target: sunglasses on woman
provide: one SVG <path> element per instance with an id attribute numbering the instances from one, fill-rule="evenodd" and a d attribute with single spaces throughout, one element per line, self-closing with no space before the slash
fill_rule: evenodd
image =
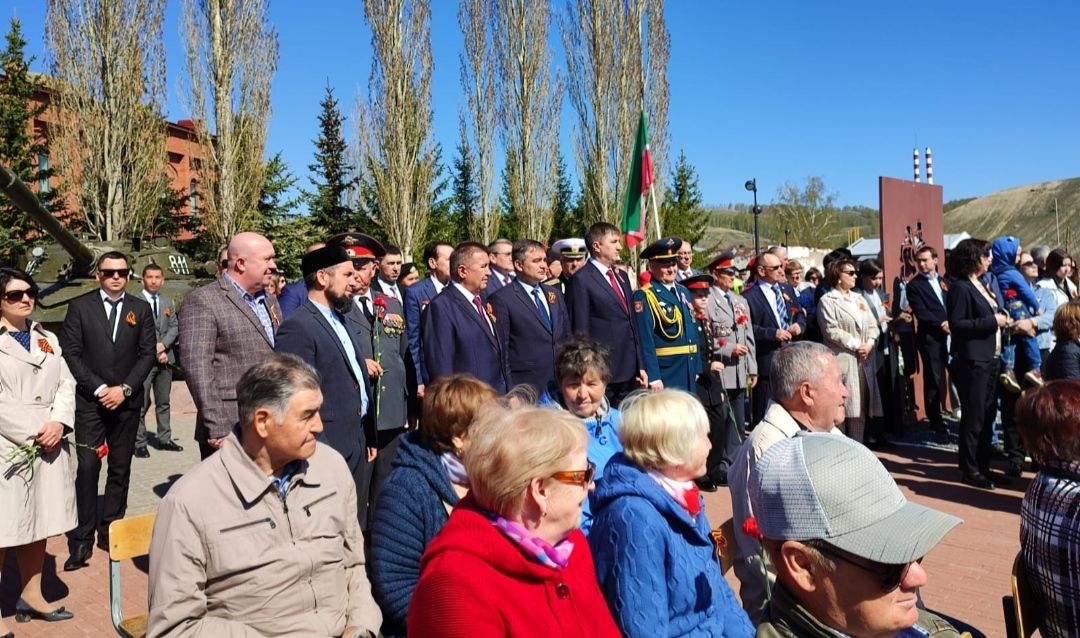
<path id="1" fill-rule="evenodd" d="M 38 295 L 38 291 L 31 288 L 30 289 L 16 290 L 11 290 L 3 293 L 3 299 L 9 303 L 16 303 L 22 301 L 25 295 L 32 301 L 37 299 Z"/>
<path id="2" fill-rule="evenodd" d="M 574 471 L 562 471 L 552 474 L 550 478 L 566 484 L 575 485 L 583 487 L 588 485 L 592 482 L 595 475 L 596 465 L 592 460 L 587 460 L 587 469 Z"/>
<path id="3" fill-rule="evenodd" d="M 875 576 L 881 588 L 883 593 L 890 593 L 898 588 L 906 576 L 912 564 L 922 562 L 923 558 L 903 564 L 886 564 L 859 558 L 824 542 L 809 542 L 805 544 L 825 555 L 853 565 Z"/>

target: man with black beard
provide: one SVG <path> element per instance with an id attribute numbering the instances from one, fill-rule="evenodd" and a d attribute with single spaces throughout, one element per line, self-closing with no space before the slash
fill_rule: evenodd
<path id="1" fill-rule="evenodd" d="M 352 304 L 354 272 L 352 257 L 342 245 L 329 245 L 306 254 L 302 259 L 302 270 L 308 290 L 308 299 L 279 328 L 275 342 L 275 352 L 295 354 L 319 371 L 322 395 L 333 399 L 323 402 L 320 413 L 324 428 L 318 439 L 328 444 L 343 456 L 353 476 L 358 496 L 357 513 L 361 528 L 366 528 L 369 485 L 376 451 L 373 419 L 365 418 L 369 410 L 369 391 L 362 347 L 355 333 L 347 327 L 343 314 Z"/>

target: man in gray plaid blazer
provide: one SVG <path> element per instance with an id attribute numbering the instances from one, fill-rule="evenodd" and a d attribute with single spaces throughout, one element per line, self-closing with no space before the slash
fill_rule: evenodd
<path id="1" fill-rule="evenodd" d="M 217 280 L 186 295 L 180 313 L 180 354 L 187 384 L 197 409 L 195 438 L 204 459 L 216 450 L 238 421 L 235 384 L 247 369 L 271 357 L 274 352 L 274 336 L 281 321 L 281 313 L 275 296 L 263 292 L 276 270 L 273 245 L 264 237 L 255 233 L 245 232 L 234 236 L 228 244 L 228 267 Z"/>

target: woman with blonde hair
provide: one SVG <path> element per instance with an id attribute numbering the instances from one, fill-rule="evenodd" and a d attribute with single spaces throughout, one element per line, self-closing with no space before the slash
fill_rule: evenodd
<path id="1" fill-rule="evenodd" d="M 440 377 L 429 385 L 423 400 L 423 419 L 420 430 L 407 433 L 402 437 L 389 474 L 376 501 L 372 528 L 369 572 L 374 596 L 384 615 L 383 636 L 405 636 L 409 607 L 420 572 L 420 559 L 431 540 L 445 525 L 452 509 L 467 492 L 470 481 L 461 458 L 469 447 L 477 417 L 484 411 L 498 406 L 498 395 L 491 386 L 468 374 L 453 374 Z"/>
<path id="2" fill-rule="evenodd" d="M 1053 331 L 1055 338 L 1055 344 L 1049 355 L 1044 361 L 1044 375 L 1046 380 L 1057 379 L 1080 379 L 1080 301 L 1073 300 L 1059 306 L 1053 317 Z"/>
<path id="3" fill-rule="evenodd" d="M 620 635 L 597 584 L 590 548 L 579 528 L 582 504 L 591 489 L 595 467 L 586 460 L 587 434 L 579 419 L 572 415 L 541 408 L 521 408 L 516 410 L 494 409 L 477 424 L 464 458 L 470 481 L 470 494 L 458 503 L 445 527 L 430 545 L 421 562 L 421 574 L 408 616 L 409 634 L 428 638 L 530 636 L 590 638 Z"/>
<path id="4" fill-rule="evenodd" d="M 694 480 L 704 475 L 710 447 L 708 417 L 696 397 L 676 389 L 651 393 L 635 393 L 620 404 L 623 419 L 619 435 L 625 451 L 613 457 L 591 500 L 594 518 L 589 540 L 595 555 L 598 580 L 621 631 L 628 637 L 697 635 L 730 638 L 753 636 L 754 630 L 720 571 L 702 501 Z"/>

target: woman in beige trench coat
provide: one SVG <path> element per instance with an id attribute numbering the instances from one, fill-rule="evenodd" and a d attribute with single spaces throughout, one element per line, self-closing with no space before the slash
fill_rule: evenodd
<path id="1" fill-rule="evenodd" d="M 71 457 L 62 437 L 71 430 L 74 422 L 75 381 L 62 357 L 57 337 L 29 318 L 35 306 L 38 289 L 31 278 L 23 272 L 12 268 L 0 268 L 0 430 L 0 567 L 7 549 L 14 547 L 23 586 L 16 608 L 16 620 L 23 623 L 34 617 L 45 620 L 65 620 L 73 616 L 62 607 L 53 609 L 42 595 L 40 584 L 47 539 L 74 528 L 77 520 Z M 42 448 L 29 467 L 7 459 L 17 447 L 33 442 Z M 0 620 L 0 638 L 10 634 Z"/>
<path id="2" fill-rule="evenodd" d="M 861 295 L 853 290 L 857 281 L 857 268 L 854 261 L 845 259 L 831 262 L 826 273 L 826 283 L 832 289 L 820 298 L 817 315 L 824 343 L 836 356 L 849 396 L 845 404 L 845 434 L 862 443 L 867 416 L 880 416 L 881 406 L 876 377 L 872 370 L 874 351 L 880 332 L 878 321 Z"/>

